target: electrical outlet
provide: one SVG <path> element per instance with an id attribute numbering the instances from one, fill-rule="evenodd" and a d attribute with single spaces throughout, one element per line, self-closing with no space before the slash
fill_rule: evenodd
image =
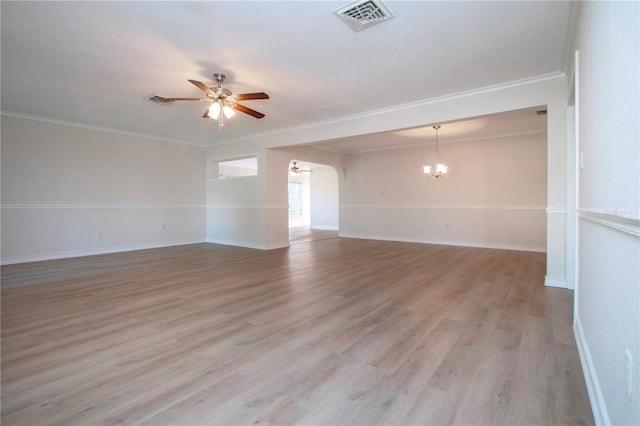
<path id="1" fill-rule="evenodd" d="M 630 350 L 627 349 L 625 352 L 626 357 L 625 358 L 625 381 L 627 385 L 627 393 L 629 398 L 632 398 L 633 388 L 633 359 Z"/>

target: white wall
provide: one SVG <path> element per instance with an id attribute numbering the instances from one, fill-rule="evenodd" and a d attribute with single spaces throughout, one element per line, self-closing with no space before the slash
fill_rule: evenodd
<path id="1" fill-rule="evenodd" d="M 547 143 L 547 172 L 546 229 L 547 275 L 545 279 L 547 285 L 566 287 L 567 233 L 566 226 L 567 204 L 566 177 L 567 99 L 566 76 L 557 74 L 525 81 L 520 81 L 389 108 L 352 116 L 259 135 L 208 148 L 208 155 L 213 158 L 227 155 L 232 152 L 236 155 L 246 154 L 264 148 L 263 165 L 265 175 L 257 177 L 259 192 L 254 203 L 254 212 L 235 215 L 230 211 L 226 214 L 214 205 L 208 209 L 209 241 L 263 248 L 288 246 L 287 186 L 287 163 L 294 158 L 335 167 L 341 185 L 348 171 L 344 168 L 339 154 L 310 147 L 305 144 L 355 135 L 360 135 L 429 125 L 502 112 L 546 105 L 548 110 Z M 236 234 L 225 231 L 224 227 L 211 228 L 213 211 L 226 218 L 225 226 L 240 231 Z M 241 222 L 246 219 L 251 220 L 248 227 Z"/>
<path id="2" fill-rule="evenodd" d="M 2 114 L 2 263 L 10 263 L 93 254 L 204 241 L 205 218 L 204 187 L 205 175 L 204 148 L 167 142 L 59 123 Z"/>
<path id="3" fill-rule="evenodd" d="M 255 144 L 225 144 L 214 149 L 208 148 L 207 153 L 208 167 L 215 167 L 216 161 L 232 159 L 248 155 L 258 155 L 258 168 L 256 176 L 251 176 L 228 179 L 209 178 L 206 185 L 207 197 L 207 242 L 265 249 L 277 247 L 267 245 L 267 237 L 269 224 L 272 219 L 272 210 L 279 210 L 286 215 L 286 190 L 284 199 L 277 205 L 268 203 L 266 197 L 267 176 L 266 161 L 266 152 Z M 287 242 L 284 246 L 288 245 L 288 232 L 286 232 Z M 215 175 L 208 172 L 208 176 Z"/>
<path id="4" fill-rule="evenodd" d="M 640 11 L 639 2 L 583 2 L 580 9 L 576 45 L 579 52 L 576 85 L 578 125 L 578 150 L 584 154 L 584 169 L 578 173 L 578 302 L 575 330 L 595 419 L 598 424 L 640 425 L 640 125 L 639 31 Z M 626 350 L 632 355 L 631 376 L 631 396 L 628 395 L 628 371 L 625 364 Z"/>
<path id="5" fill-rule="evenodd" d="M 310 206 L 311 210 L 310 225 L 310 229 L 339 230 L 339 183 L 337 171 L 331 167 L 325 166 L 313 167 L 314 172 L 310 175 Z"/>
<path id="6" fill-rule="evenodd" d="M 448 174 L 444 179 L 426 178 L 422 171 L 422 165 L 436 162 L 434 146 L 369 152 L 346 156 L 341 215 L 340 235 L 352 237 L 537 251 L 546 251 L 547 151 L 547 136 L 543 133 L 445 144 L 440 146 L 440 159 L 448 165 Z"/>

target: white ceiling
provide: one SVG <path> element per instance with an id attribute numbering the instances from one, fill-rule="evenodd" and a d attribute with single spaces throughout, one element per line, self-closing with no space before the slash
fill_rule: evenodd
<path id="1" fill-rule="evenodd" d="M 447 123 L 438 123 L 442 126 L 438 131 L 438 140 L 440 144 L 450 143 L 525 134 L 543 133 L 547 131 L 547 122 L 546 115 L 537 113 L 547 110 L 543 107 L 538 107 L 485 116 L 472 119 Z M 344 154 L 435 144 L 435 131 L 432 126 L 411 129 L 399 130 L 392 132 L 377 133 L 346 138 L 335 139 L 314 144 L 317 147 Z"/>
<path id="2" fill-rule="evenodd" d="M 1 2 L 1 66 L 2 108 L 3 112 L 60 120 L 201 145 L 211 145 L 256 134 L 279 130 L 512 81 L 562 72 L 571 2 L 426 2 L 385 1 L 396 18 L 356 33 L 331 12 L 349 2 L 314 1 L 298 2 L 266 1 L 198 2 Z M 198 97 L 202 93 L 186 79 L 200 80 L 213 87 L 213 72 L 224 72 L 228 77 L 223 85 L 236 93 L 266 91 L 272 99 L 242 102 L 247 106 L 267 114 L 261 121 L 240 113 L 228 121 L 220 134 L 214 120 L 200 118 L 207 106 L 203 103 L 157 104 L 144 99 L 154 93 L 168 97 Z M 357 138 L 349 141 L 328 141 L 323 147 L 344 152 L 385 148 L 380 140 L 365 149 Z M 434 130 L 400 132 L 396 143 L 407 145 Z M 455 128 L 445 126 L 440 133 L 445 140 Z"/>

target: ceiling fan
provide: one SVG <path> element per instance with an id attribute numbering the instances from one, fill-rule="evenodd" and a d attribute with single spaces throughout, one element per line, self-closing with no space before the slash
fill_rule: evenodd
<path id="1" fill-rule="evenodd" d="M 228 89 L 221 87 L 221 84 L 226 78 L 225 74 L 218 73 L 214 73 L 213 76 L 217 83 L 217 87 L 209 87 L 200 81 L 192 80 L 187 80 L 206 94 L 206 98 L 168 98 L 155 95 L 149 98 L 152 101 L 163 103 L 178 101 L 195 101 L 210 102 L 211 106 L 206 110 L 202 117 L 217 119 L 219 133 L 224 125 L 224 118 L 230 119 L 235 113 L 235 110 L 242 112 L 258 119 L 262 119 L 265 115 L 257 111 L 238 103 L 240 101 L 263 99 L 269 99 L 269 95 L 263 92 L 240 94 L 235 95 Z"/>
<path id="2" fill-rule="evenodd" d="M 302 174 L 304 172 L 310 173 L 314 171 L 312 170 L 308 170 L 300 169 L 296 164 L 298 163 L 295 161 L 293 161 L 293 165 L 290 169 L 291 175 L 294 176 L 298 176 Z"/>

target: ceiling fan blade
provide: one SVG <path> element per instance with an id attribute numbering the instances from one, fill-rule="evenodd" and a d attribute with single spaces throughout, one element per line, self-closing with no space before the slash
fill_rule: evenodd
<path id="1" fill-rule="evenodd" d="M 253 93 L 241 94 L 233 95 L 233 97 L 237 100 L 242 101 L 246 100 L 263 99 L 269 99 L 269 95 L 263 92 L 258 92 L 260 93 Z"/>
<path id="2" fill-rule="evenodd" d="M 154 102 L 161 103 L 165 103 L 172 102 L 173 100 L 173 98 L 168 98 L 157 95 L 156 96 L 155 94 L 148 97 L 147 96 L 147 100 Z"/>
<path id="3" fill-rule="evenodd" d="M 207 109 L 203 115 L 202 118 L 210 118 L 209 115 L 209 109 Z"/>
<path id="4" fill-rule="evenodd" d="M 210 88 L 203 83 L 199 81 L 193 80 L 187 80 L 191 83 L 200 89 L 204 92 L 208 94 L 215 94 Z"/>
<path id="5" fill-rule="evenodd" d="M 235 109 L 259 119 L 263 118 L 265 115 L 259 112 L 249 108 L 240 104 L 236 104 L 232 106 Z"/>

